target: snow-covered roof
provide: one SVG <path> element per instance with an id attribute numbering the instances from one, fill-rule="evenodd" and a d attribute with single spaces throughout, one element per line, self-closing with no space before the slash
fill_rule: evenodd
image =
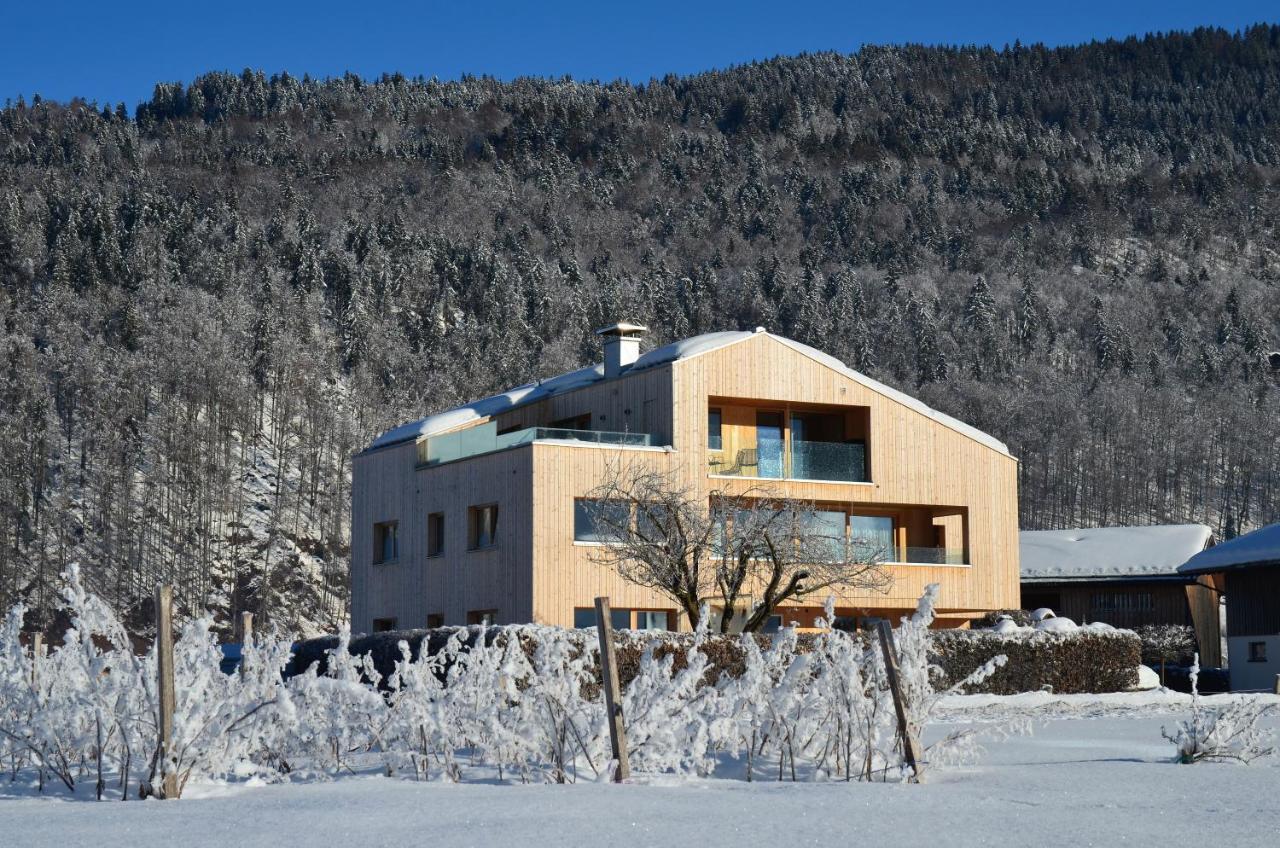
<path id="1" fill-rule="evenodd" d="M 671 343 L 654 349 L 640 356 L 623 375 L 689 358 L 738 343 L 759 334 L 764 334 L 857 382 L 987 446 L 1006 454 L 1010 452 L 1005 444 L 980 430 L 935 410 L 917 399 L 855 371 L 833 356 L 791 339 L 767 333 L 761 327 L 753 331 L 731 331 L 707 333 Z M 595 365 L 549 379 L 516 387 L 500 394 L 478 400 L 444 412 L 404 424 L 387 431 L 374 440 L 369 450 L 446 432 L 555 395 L 578 389 L 605 379 L 603 365 Z"/>
<path id="2" fill-rule="evenodd" d="M 1112 579 L 1134 577 L 1176 576 L 1181 565 L 1206 547 L 1212 537 L 1210 528 L 1201 524 L 1186 524 L 1140 527 L 1114 527 L 1044 531 L 1021 531 L 1020 536 L 1021 579 L 1028 582 L 1085 579 Z"/>
<path id="3" fill-rule="evenodd" d="M 1247 533 L 1203 551 L 1190 558 L 1180 570 L 1182 573 L 1195 574 L 1258 565 L 1280 565 L 1280 522 Z"/>

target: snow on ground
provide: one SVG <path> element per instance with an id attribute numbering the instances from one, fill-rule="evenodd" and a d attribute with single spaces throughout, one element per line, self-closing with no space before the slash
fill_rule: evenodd
<path id="1" fill-rule="evenodd" d="M 688 780 L 654 777 L 627 786 L 587 783 L 570 786 L 424 783 L 364 775 L 324 783 L 266 786 L 206 784 L 189 787 L 187 798 L 176 802 L 77 802 L 32 796 L 30 788 L 0 784 L 0 845 L 117 848 L 176 843 L 185 848 L 240 846 L 491 846 L 697 845 L 701 846 L 812 845 L 883 842 L 898 845 L 986 846 L 1003 844 L 1272 846 L 1280 829 L 1280 763 L 1176 765 L 1159 729 L 1186 713 L 1187 696 L 1159 692 L 1106 696 L 969 696 L 947 700 L 952 721 L 991 720 L 998 712 L 1046 717 L 1031 734 L 990 742 L 979 764 L 932 773 L 925 785 L 746 782 L 728 779 Z"/>

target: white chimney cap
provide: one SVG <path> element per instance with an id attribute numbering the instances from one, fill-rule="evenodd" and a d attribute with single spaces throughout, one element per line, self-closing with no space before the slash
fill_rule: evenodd
<path id="1" fill-rule="evenodd" d="M 637 335 L 648 331 L 646 326 L 631 322 L 621 321 L 612 325 L 595 330 L 595 334 L 603 336 L 608 336 L 612 335 L 621 336 L 626 336 Z"/>
<path id="2" fill-rule="evenodd" d="M 763 333 L 767 332 L 766 328 L 762 326 L 757 326 L 754 330 L 755 333 Z"/>

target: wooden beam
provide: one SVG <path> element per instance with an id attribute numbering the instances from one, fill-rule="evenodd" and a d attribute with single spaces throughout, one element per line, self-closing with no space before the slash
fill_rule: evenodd
<path id="1" fill-rule="evenodd" d="M 611 753 L 616 765 L 613 778 L 614 782 L 622 782 L 630 778 L 629 759 L 625 735 L 625 727 L 611 620 L 610 602 L 608 597 L 596 597 L 595 602 L 599 643 L 602 684 L 611 742 Z"/>
<path id="2" fill-rule="evenodd" d="M 877 623 L 887 674 L 896 712 L 905 760 L 912 770 L 914 783 L 921 781 L 920 751 L 915 729 L 911 724 L 907 715 L 905 699 L 901 685 L 899 668 L 892 628 L 888 620 L 880 619 Z"/>
<path id="3" fill-rule="evenodd" d="M 162 584 L 156 588 L 156 636 L 158 691 L 159 764 L 161 783 L 158 794 L 161 799 L 176 799 L 179 795 L 176 772 L 171 757 L 175 704 L 174 653 L 172 623 L 173 586 Z"/>

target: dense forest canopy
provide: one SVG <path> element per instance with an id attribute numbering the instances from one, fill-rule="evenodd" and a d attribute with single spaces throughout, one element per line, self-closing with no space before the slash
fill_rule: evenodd
<path id="1" fill-rule="evenodd" d="M 60 569 L 78 559 L 93 586 L 144 624 L 154 583 L 173 580 L 184 609 L 255 609 L 271 623 L 313 631 L 332 627 L 345 612 L 349 456 L 382 428 L 514 384 L 600 359 L 592 329 L 624 317 L 654 327 L 649 344 L 711 330 L 762 326 L 818 347 L 1007 441 L 1020 460 L 1023 528 L 1203 520 L 1225 537 L 1280 517 L 1280 402 L 1277 182 L 1280 159 L 1280 26 L 1234 34 L 1212 29 L 1066 48 L 865 48 L 854 55 L 812 54 L 640 85 L 544 80 L 300 79 L 248 71 L 162 85 L 130 116 L 125 106 L 17 101 L 0 113 L 0 605 L 25 598 L 34 623 L 50 618 Z"/>

